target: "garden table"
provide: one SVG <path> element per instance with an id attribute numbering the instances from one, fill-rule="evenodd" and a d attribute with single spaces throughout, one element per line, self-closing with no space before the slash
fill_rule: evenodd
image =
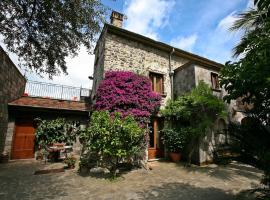
<path id="1" fill-rule="evenodd" d="M 72 151 L 72 146 L 66 145 L 62 144 L 64 145 L 61 145 L 57 144 L 59 145 L 54 145 L 50 147 L 49 147 L 51 151 L 52 152 L 56 152 L 54 153 L 55 155 L 54 160 L 57 161 L 59 160 L 60 156 L 60 152 L 64 153 L 65 157 L 66 158 L 67 158 L 67 154 Z"/>

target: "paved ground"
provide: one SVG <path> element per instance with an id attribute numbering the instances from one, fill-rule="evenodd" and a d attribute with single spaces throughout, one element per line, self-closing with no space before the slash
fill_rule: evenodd
<path id="1" fill-rule="evenodd" d="M 37 161 L 18 161 L 0 165 L 0 200 L 32 200 L 37 199 L 42 200 L 46 199 L 57 200 L 81 200 L 92 199 L 96 200 L 103 199 L 115 199 L 119 200 L 136 199 L 155 199 L 160 200 L 164 199 L 189 200 L 227 200 L 239 198 L 239 192 L 249 189 L 258 185 L 261 174 L 258 170 L 247 165 L 237 163 L 233 163 L 225 167 L 212 165 L 205 167 L 194 167 L 186 168 L 181 164 L 162 162 L 158 162 L 152 163 L 153 170 L 149 171 L 141 169 L 132 171 L 126 174 L 121 178 L 112 182 L 104 178 L 89 176 L 84 177 L 77 174 L 76 170 L 70 170 L 56 174 L 38 175 L 32 175 L 37 170 L 47 168 L 56 168 L 55 164 L 49 164 L 45 165 Z M 240 199 L 248 199 L 244 197 Z"/>

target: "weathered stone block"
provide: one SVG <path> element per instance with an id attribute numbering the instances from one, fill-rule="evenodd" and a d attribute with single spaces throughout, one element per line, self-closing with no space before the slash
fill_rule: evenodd
<path id="1" fill-rule="evenodd" d="M 0 153 L 2 152 L 4 148 L 5 138 L 6 133 L 8 124 L 8 103 L 13 100 L 19 97 L 23 94 L 25 86 L 26 80 L 2 48 L 1 46 L 0 48 L 0 124 L 2 127 L 0 130 Z"/>

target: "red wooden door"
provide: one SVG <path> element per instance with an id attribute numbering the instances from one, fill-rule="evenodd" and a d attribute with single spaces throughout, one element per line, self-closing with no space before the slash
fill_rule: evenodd
<path id="1" fill-rule="evenodd" d="M 152 159 L 161 158 L 164 156 L 164 148 L 163 144 L 161 140 L 160 130 L 164 129 L 163 128 L 163 120 L 158 118 L 154 118 L 152 122 L 151 129 L 149 135 L 148 153 L 148 159 Z"/>
<path id="2" fill-rule="evenodd" d="M 18 121 L 17 123 L 16 121 L 15 134 L 14 132 L 12 151 L 12 159 L 26 159 L 33 158 L 34 156 L 34 146 L 35 130 L 33 126 L 33 122 L 31 121 Z"/>

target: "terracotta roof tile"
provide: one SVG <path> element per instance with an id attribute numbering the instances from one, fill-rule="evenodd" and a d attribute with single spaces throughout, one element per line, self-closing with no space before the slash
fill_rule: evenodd
<path id="1" fill-rule="evenodd" d="M 41 108 L 56 109 L 65 110 L 84 111 L 90 111 L 90 104 L 86 102 L 72 101 L 62 100 L 45 98 L 31 97 L 22 97 L 20 98 L 15 100 L 9 103 L 8 105 L 13 106 L 19 106 L 30 107 Z"/>

